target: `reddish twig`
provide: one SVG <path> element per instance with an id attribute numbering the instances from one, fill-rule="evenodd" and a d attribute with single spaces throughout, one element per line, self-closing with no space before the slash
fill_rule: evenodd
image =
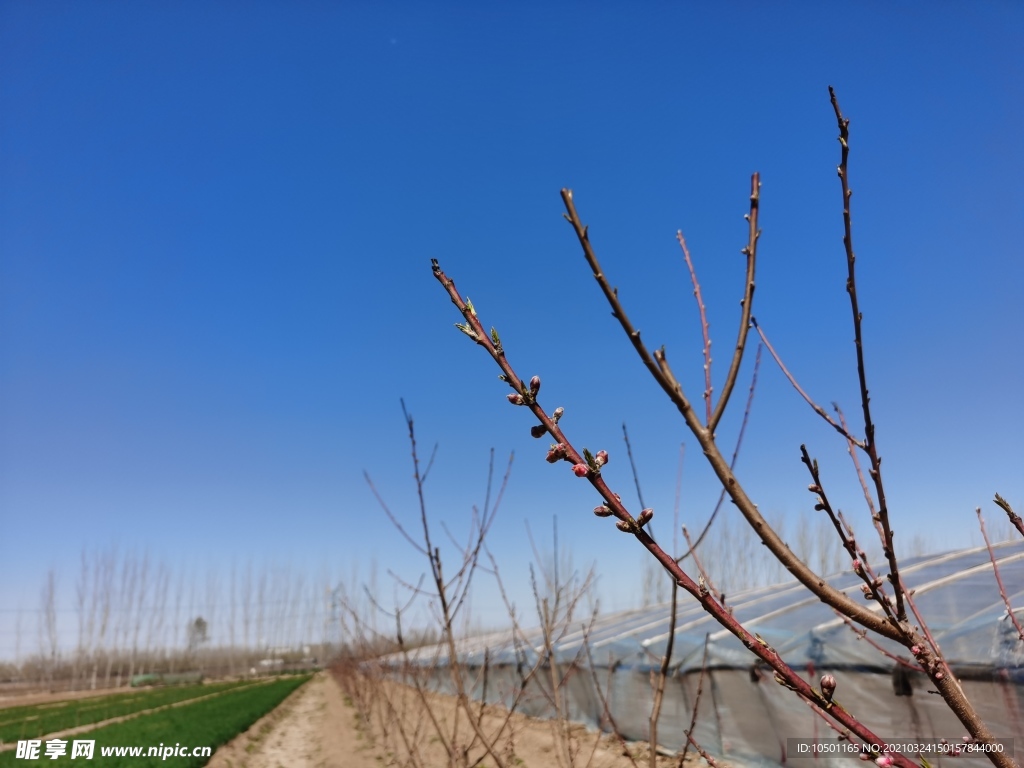
<path id="1" fill-rule="evenodd" d="M 677 232 L 677 238 L 683 253 L 685 262 L 694 288 L 693 292 L 698 306 L 703 340 L 705 386 L 704 397 L 706 408 L 706 424 L 710 427 L 712 419 L 712 403 L 711 342 L 705 306 L 693 263 L 684 237 L 681 230 Z"/>
<path id="2" fill-rule="evenodd" d="M 786 378 L 798 393 L 812 409 L 846 439 L 859 447 L 864 448 L 864 442 L 855 438 L 845 429 L 833 420 L 822 407 L 813 400 L 799 384 L 782 361 L 756 319 L 752 317 L 751 323 L 759 335 L 762 342 L 767 349 Z"/>
<path id="3" fill-rule="evenodd" d="M 836 614 L 858 638 L 865 641 L 883 655 L 900 665 L 908 669 L 918 672 L 926 672 L 923 668 L 915 664 L 911 663 L 905 659 L 890 652 L 878 643 L 863 629 L 858 627 L 846 617 L 837 611 Z"/>
<path id="4" fill-rule="evenodd" d="M 993 568 L 994 576 L 997 583 L 1000 594 L 1006 608 L 1008 615 L 1016 630 L 1021 641 L 1024 641 L 1024 630 L 1018 620 L 1010 603 L 1002 580 L 999 571 L 996 560 L 995 555 L 988 537 L 984 521 L 979 506 L 976 510 L 980 528 L 988 551 Z"/>
<path id="5" fill-rule="evenodd" d="M 873 523 L 884 547 L 885 542 L 884 537 L 884 532 L 881 526 L 879 517 L 876 510 L 873 497 L 871 493 L 852 442 L 847 440 L 847 449 L 852 461 Z M 833 407 L 844 429 L 848 429 L 844 414 L 838 404 L 833 402 Z"/>
<path id="6" fill-rule="evenodd" d="M 696 567 L 700 576 L 699 584 L 706 584 L 707 587 L 717 600 L 722 600 L 721 595 L 712 582 L 696 553 L 696 548 L 692 541 L 686 526 L 682 526 L 682 532 L 688 547 L 688 553 L 692 555 Z"/>

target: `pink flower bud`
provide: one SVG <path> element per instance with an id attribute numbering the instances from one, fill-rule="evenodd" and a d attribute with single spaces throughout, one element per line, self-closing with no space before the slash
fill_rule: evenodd
<path id="1" fill-rule="evenodd" d="M 875 764 L 880 768 L 890 768 L 893 764 L 893 758 L 886 754 L 882 755 L 875 759 Z"/>
<path id="2" fill-rule="evenodd" d="M 598 466 L 604 466 L 608 461 L 608 453 L 604 450 L 599 450 L 595 456 L 595 461 Z"/>
<path id="3" fill-rule="evenodd" d="M 852 567 L 854 572 L 860 574 L 862 567 L 862 565 L 859 559 L 854 559 L 852 562 Z"/>
<path id="4" fill-rule="evenodd" d="M 555 463 L 566 458 L 566 448 L 564 444 L 559 443 L 551 446 L 551 447 L 546 457 L 546 461 L 550 463 Z"/>
<path id="5" fill-rule="evenodd" d="M 589 469 L 586 464 L 581 463 L 573 465 L 573 470 L 574 474 L 578 477 L 586 477 L 589 472 Z"/>
<path id="6" fill-rule="evenodd" d="M 506 396 L 509 402 L 514 405 L 524 405 L 525 401 L 522 395 L 518 393 L 511 393 Z"/>
<path id="7" fill-rule="evenodd" d="M 820 679 L 820 686 L 822 695 L 826 702 L 831 702 L 837 685 L 835 677 L 830 674 L 825 674 Z"/>
<path id="8" fill-rule="evenodd" d="M 541 381 L 539 376 L 533 376 L 529 382 L 529 386 L 531 395 L 535 397 L 538 393 L 541 385 Z"/>
<path id="9" fill-rule="evenodd" d="M 607 517 L 612 516 L 613 512 L 609 507 L 605 505 L 601 505 L 594 508 L 593 512 L 596 516 L 601 517 Z"/>
<path id="10" fill-rule="evenodd" d="M 653 509 L 647 508 L 643 509 L 637 519 L 640 526 L 644 526 L 652 519 L 654 514 Z"/>
<path id="11" fill-rule="evenodd" d="M 940 680 L 944 679 L 944 673 L 940 671 L 936 672 L 934 676 L 936 680 Z"/>
<path id="12" fill-rule="evenodd" d="M 920 654 L 922 650 L 920 646 L 916 645 L 912 645 L 910 649 L 911 653 L 916 657 Z"/>

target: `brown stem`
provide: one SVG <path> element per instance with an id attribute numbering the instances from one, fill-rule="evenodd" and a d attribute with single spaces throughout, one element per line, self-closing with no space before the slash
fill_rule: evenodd
<path id="1" fill-rule="evenodd" d="M 830 606 L 837 608 L 864 626 L 894 640 L 900 640 L 899 631 L 886 621 L 831 586 L 791 552 L 786 544 L 766 521 L 733 474 L 716 443 L 712 432 L 701 424 L 678 382 L 662 371 L 641 340 L 639 331 L 634 328 L 620 302 L 616 291 L 610 285 L 602 272 L 589 240 L 586 227 L 581 222 L 575 208 L 571 191 L 563 188 L 562 197 L 568 211 L 566 218 L 572 224 L 589 265 L 616 318 L 632 343 L 645 366 L 676 406 L 696 439 L 723 487 L 761 540 L 777 559 L 809 590 Z M 478 327 L 476 342 L 487 348 L 490 344 L 474 314 L 466 309 L 451 280 L 444 276 L 435 261 L 435 276 L 446 288 L 453 301 L 470 323 L 475 322 Z M 548 425 L 550 419 L 538 408 L 533 411 L 557 439 L 559 434 Z M 497 350 L 491 354 L 500 365 L 505 363 L 503 351 Z M 663 351 L 654 354 L 667 369 Z"/>
<path id="2" fill-rule="evenodd" d="M 1017 515 L 1008 502 L 997 493 L 994 498 L 994 502 L 1005 511 L 1012 525 L 1024 536 L 1024 522 L 1019 515 Z"/>
<path id="3" fill-rule="evenodd" d="M 743 417 L 732 456 L 729 464 L 730 470 L 734 471 L 742 444 L 751 411 L 753 399 L 756 388 L 761 358 L 762 346 L 759 342 L 756 353 L 750 387 Z M 725 488 L 723 486 L 711 515 L 695 541 L 686 553 L 676 559 L 681 563 L 694 553 L 704 540 L 722 507 L 726 494 Z M 678 490 L 677 492 L 677 507 L 678 505 Z"/>
<path id="4" fill-rule="evenodd" d="M 878 506 L 878 517 L 884 533 L 883 549 L 889 565 L 889 578 L 894 590 L 897 617 L 902 623 L 907 617 L 894 547 L 881 471 L 881 459 L 877 452 L 875 436 L 875 425 L 872 421 L 864 358 L 862 328 L 862 314 L 859 309 L 856 286 L 855 267 L 856 258 L 853 246 L 850 207 L 851 192 L 848 176 L 849 134 L 848 130 L 849 120 L 843 116 L 834 90 L 830 85 L 829 92 L 840 132 L 841 160 L 837 170 L 841 183 L 843 202 L 844 235 L 843 240 L 847 256 L 848 276 L 846 286 L 850 299 L 854 328 L 858 375 L 865 430 L 865 449 L 869 456 L 871 465 L 869 473 L 874 482 Z"/>
<path id="5" fill-rule="evenodd" d="M 672 556 L 663 550 L 636 521 L 597 471 L 590 469 L 585 476 L 621 523 L 669 571 L 680 587 L 691 594 L 716 621 L 733 634 L 753 653 L 775 671 L 777 682 L 823 709 L 834 719 L 868 744 L 881 747 L 883 743 L 881 739 L 840 705 L 828 702 L 785 662 L 775 650 L 740 624 L 726 607 L 712 597 L 707 587 L 698 585 L 681 568 Z M 464 317 L 475 342 L 485 347 L 501 368 L 505 379 L 516 392 L 523 395 L 523 404 L 529 407 L 565 451 L 566 459 L 575 465 L 586 464 L 559 427 L 538 404 L 507 361 L 504 350 L 494 341 L 498 334 L 486 335 L 474 309 L 465 304 L 454 285 L 434 260 L 434 273 Z M 697 421 L 687 420 L 721 479 L 730 488 L 730 494 L 742 510 L 744 503 L 754 510 L 759 524 L 752 523 L 770 549 L 774 532 L 769 529 L 729 471 L 708 431 Z M 891 636 L 895 629 L 814 575 L 815 591 L 831 597 L 834 592 L 841 600 L 825 599 L 833 607 L 851 605 L 855 611 L 843 611 L 850 615 L 867 613 L 871 623 L 884 627 L 886 636 Z M 775 535 L 780 550 L 779 559 L 794 562 L 793 570 L 799 565 L 813 577 L 811 570 L 796 559 Z M 895 755 L 893 764 L 911 768 L 916 764 L 905 758 Z M 621 313 L 621 322 L 631 330 L 628 319 Z M 455 652 L 449 633 L 450 654 Z M 687 403 L 684 414 L 693 414 Z M 647 350 L 640 344 L 644 355 Z"/>
<path id="6" fill-rule="evenodd" d="M 693 292 L 698 306 L 703 340 L 705 386 L 704 397 L 706 409 L 706 423 L 710 427 L 712 419 L 712 404 L 711 343 L 705 305 L 703 299 L 701 290 L 690 254 L 683 235 L 681 231 L 677 231 L 677 238 L 683 253 L 685 262 L 694 288 Z"/>
<path id="7" fill-rule="evenodd" d="M 760 181 L 758 173 L 754 173 L 751 178 L 750 209 L 745 218 L 748 223 L 748 241 L 742 252 L 746 257 L 746 272 L 744 296 L 741 302 L 741 316 L 736 345 L 722 393 L 707 426 L 709 433 L 713 436 L 726 408 L 736 381 L 745 348 L 750 322 L 753 301 L 757 242 L 760 236 L 758 222 Z"/>

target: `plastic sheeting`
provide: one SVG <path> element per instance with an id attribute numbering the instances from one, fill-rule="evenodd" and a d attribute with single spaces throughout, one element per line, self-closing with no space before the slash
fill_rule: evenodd
<path id="1" fill-rule="evenodd" d="M 781 687 L 733 635 L 723 629 L 685 593 L 680 593 L 672 661 L 659 726 L 659 744 L 670 749 L 680 749 L 690 722 L 702 665 L 705 673 L 695 737 L 709 751 L 737 765 L 854 765 L 849 759 L 803 758 L 787 752 L 787 738 L 835 739 L 835 733 L 798 697 Z M 882 738 L 959 740 L 967 733 L 939 696 L 930 694 L 931 683 L 923 674 L 907 669 L 866 640 L 796 582 L 727 595 L 728 604 L 747 629 L 760 635 L 814 685 L 825 670 L 837 677 L 836 699 Z M 998 738 L 1017 738 L 1017 758 L 1024 754 L 1024 649 L 1001 598 L 986 547 L 903 561 L 900 575 L 972 702 Z M 561 634 L 551 647 L 555 671 L 564 679 L 559 706 L 570 718 L 608 731 L 613 727 L 628 739 L 647 740 L 653 676 L 659 670 L 668 639 L 670 606 L 665 604 L 600 617 Z M 514 634 L 510 631 L 461 640 L 456 646 L 468 689 L 478 698 L 509 704 L 520 691 L 523 673 L 545 655 L 544 633 L 537 627 Z M 1024 624 L 1024 541 L 993 545 L 1000 575 L 1015 614 Z M 422 648 L 392 662 L 427 672 L 439 688 L 450 690 L 451 680 L 444 648 Z M 549 667 L 541 681 L 530 681 L 518 702 L 519 711 L 536 716 L 554 715 L 552 700 L 541 689 L 551 690 Z M 861 579 L 850 572 L 827 579 L 835 587 L 860 600 Z M 872 642 L 894 656 L 910 661 L 906 648 L 873 636 Z M 930 757 L 931 765 L 988 765 L 984 760 Z"/>

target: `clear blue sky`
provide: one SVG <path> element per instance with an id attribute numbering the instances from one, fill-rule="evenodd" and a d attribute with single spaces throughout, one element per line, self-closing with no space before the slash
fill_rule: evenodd
<path id="1" fill-rule="evenodd" d="M 1019 45 L 1024 9 L 1017 3 L 668 4 L 85 3 L 5 3 L 0 14 L 0 625 L 19 607 L 35 609 L 46 569 L 56 567 L 68 609 L 79 552 L 119 546 L 201 569 L 248 559 L 367 570 L 372 562 L 413 579 L 425 567 L 385 520 L 361 477 L 367 469 L 407 525 L 417 517 L 400 397 L 416 417 L 421 445 L 440 444 L 427 496 L 438 521 L 464 532 L 471 504 L 482 500 L 487 451 L 516 452 L 515 469 L 491 542 L 521 602 L 529 551 L 523 520 L 544 533 L 554 512 L 579 564 L 597 559 L 609 606 L 629 603 L 641 557 L 635 544 L 589 513 L 596 496 L 564 466 L 548 466 L 526 411 L 510 407 L 492 361 L 451 326 L 459 317 L 428 269 L 434 256 L 502 338 L 520 374 L 543 376 L 542 404 L 567 407 L 563 424 L 576 443 L 612 453 L 606 478 L 633 499 L 619 425 L 628 421 L 645 489 L 665 536 L 674 498 L 678 444 L 688 440 L 682 516 L 696 527 L 718 492 L 676 413 L 642 368 L 604 305 L 562 214 L 559 189 L 570 185 L 606 270 L 651 346 L 664 344 L 691 397 L 702 391 L 700 329 L 674 232 L 686 233 L 709 306 L 719 388 L 738 321 L 749 174 L 762 173 L 762 228 L 755 314 L 806 389 L 824 404 L 836 399 L 856 418 L 858 402 L 841 233 L 837 132 L 826 89 L 834 84 L 851 123 L 854 222 L 870 382 L 898 544 L 923 531 L 939 546 L 956 546 L 972 537 L 975 505 L 995 519 L 994 491 L 1024 508 L 1022 309 L 1024 218 L 1024 66 Z M 869 531 L 844 447 L 766 361 L 738 474 L 763 512 L 795 518 L 813 505 L 798 450 L 802 441 L 820 458 L 834 499 Z M 748 365 L 720 436 L 730 449 L 748 379 Z M 484 590 L 476 602 L 485 622 L 494 596 Z"/>

